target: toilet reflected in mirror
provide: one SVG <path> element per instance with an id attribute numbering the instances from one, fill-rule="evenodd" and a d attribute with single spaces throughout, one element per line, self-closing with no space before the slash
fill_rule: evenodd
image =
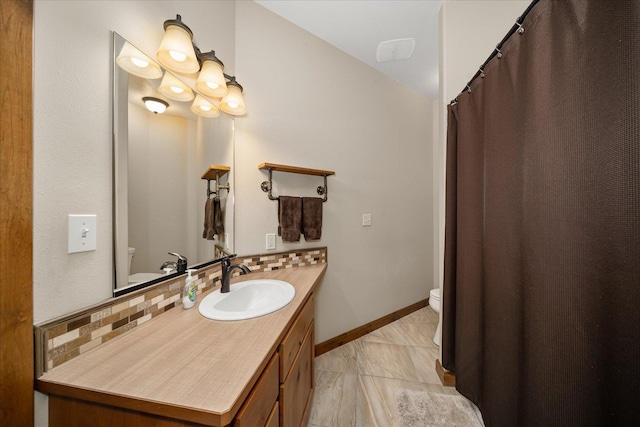
<path id="1" fill-rule="evenodd" d="M 135 273 L 131 274 L 131 266 L 133 258 L 135 254 L 136 249 L 133 247 L 128 247 L 128 267 L 129 265 L 128 274 L 128 285 L 134 285 L 145 282 L 151 281 L 156 279 L 162 277 L 162 274 L 156 273 Z M 168 275 L 171 272 L 167 272 Z"/>

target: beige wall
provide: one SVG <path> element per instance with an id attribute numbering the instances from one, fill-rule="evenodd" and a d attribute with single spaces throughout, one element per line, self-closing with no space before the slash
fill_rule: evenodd
<path id="1" fill-rule="evenodd" d="M 178 1 L 70 1 L 36 0 L 34 9 L 34 199 L 33 252 L 34 322 L 38 323 L 101 301 L 111 296 L 113 280 L 112 251 L 112 153 L 111 121 L 112 89 L 111 31 L 116 31 L 145 51 L 154 53 L 163 35 L 162 23 L 179 13 L 195 32 L 199 46 L 214 47 L 229 72 L 234 73 L 235 53 L 235 2 Z M 67 255 L 67 214 L 97 214 L 97 251 Z M 36 426 L 47 426 L 46 396 L 36 393 Z"/>
<path id="2" fill-rule="evenodd" d="M 246 100 L 250 112 L 248 117 L 236 120 L 236 244 L 245 253 L 265 252 L 265 234 L 277 232 L 277 203 L 269 200 L 259 187 L 268 174 L 257 169 L 258 163 L 269 162 L 332 170 L 337 174 L 328 178 L 329 200 L 323 204 L 324 216 L 322 239 L 316 242 L 284 243 L 277 238 L 277 250 L 328 245 L 329 268 L 317 294 L 316 342 L 321 342 L 426 298 L 432 286 L 432 231 L 431 178 L 432 102 L 253 2 L 238 2 L 237 7 L 236 48 L 236 67 L 246 89 Z M 322 178 L 274 173 L 274 194 L 313 196 Z M 372 214 L 372 227 L 362 227 L 362 213 Z"/>

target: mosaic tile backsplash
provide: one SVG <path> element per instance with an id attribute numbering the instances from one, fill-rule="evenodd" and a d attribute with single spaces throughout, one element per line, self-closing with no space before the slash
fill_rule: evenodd
<path id="1" fill-rule="evenodd" d="M 80 311 L 34 326 L 36 357 L 36 379 L 44 372 L 62 364 L 136 327 L 173 308 L 182 304 L 181 292 L 185 276 L 180 276 L 135 292 L 115 298 Z M 327 248 L 316 248 L 270 254 L 240 257 L 233 260 L 233 264 L 243 263 L 252 271 L 269 271 L 286 268 L 299 267 L 327 262 Z M 220 263 L 202 269 L 195 274 L 198 295 L 220 285 Z"/>

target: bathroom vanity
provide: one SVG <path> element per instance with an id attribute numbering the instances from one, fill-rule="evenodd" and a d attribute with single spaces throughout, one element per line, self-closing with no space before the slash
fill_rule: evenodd
<path id="1" fill-rule="evenodd" d="M 216 321 L 203 318 L 195 307 L 186 311 L 178 307 L 43 374 L 37 381 L 36 389 L 49 395 L 49 426 L 199 426 L 305 426 L 309 413 L 314 384 L 314 304 L 313 293 L 325 272 L 326 263 L 247 275 L 236 278 L 233 283 L 251 279 L 276 279 L 291 283 L 297 291 L 293 301 L 278 311 L 262 317 L 239 321 Z"/>

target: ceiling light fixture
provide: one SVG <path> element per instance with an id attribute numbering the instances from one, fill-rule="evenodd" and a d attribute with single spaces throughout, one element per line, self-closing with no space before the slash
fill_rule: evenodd
<path id="1" fill-rule="evenodd" d="M 161 99 L 153 97 L 143 97 L 142 99 L 147 109 L 155 114 L 161 114 L 166 111 L 169 105 L 167 102 Z"/>

